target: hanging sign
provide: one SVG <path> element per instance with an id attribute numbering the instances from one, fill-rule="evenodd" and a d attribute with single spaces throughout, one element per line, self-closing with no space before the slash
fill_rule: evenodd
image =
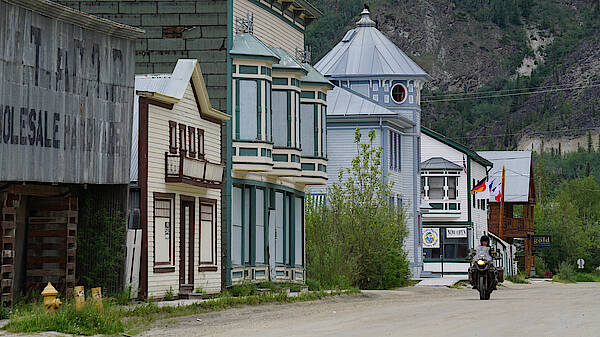
<path id="1" fill-rule="evenodd" d="M 423 248 L 440 248 L 440 241 L 439 228 L 423 228 L 422 230 Z"/>
<path id="2" fill-rule="evenodd" d="M 446 228 L 446 238 L 467 238 L 467 228 Z"/>
<path id="3" fill-rule="evenodd" d="M 551 245 L 551 235 L 533 235 L 532 238 L 534 247 L 550 247 Z"/>

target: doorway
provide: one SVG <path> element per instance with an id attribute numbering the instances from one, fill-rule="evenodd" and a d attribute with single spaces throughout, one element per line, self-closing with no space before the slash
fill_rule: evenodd
<path id="1" fill-rule="evenodd" d="M 194 288 L 194 257 L 195 220 L 195 199 L 192 197 L 181 196 L 180 211 L 180 234 L 179 257 L 179 294 L 188 294 L 193 292 Z"/>

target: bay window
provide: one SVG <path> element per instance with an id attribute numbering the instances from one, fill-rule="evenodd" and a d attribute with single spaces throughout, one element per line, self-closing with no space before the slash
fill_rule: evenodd
<path id="1" fill-rule="evenodd" d="M 295 107 L 294 111 L 295 121 L 295 130 L 294 128 L 295 140 L 294 147 L 297 148 L 301 148 L 300 131 L 301 124 L 300 115 L 300 95 L 297 91 L 295 94 Z"/>
<path id="2" fill-rule="evenodd" d="M 422 191 L 422 195 L 430 200 L 456 200 L 458 196 L 458 183 L 459 171 L 445 171 L 441 172 L 424 172 L 421 177 Z"/>
<path id="3" fill-rule="evenodd" d="M 301 106 L 302 129 L 301 131 L 302 145 L 302 155 L 311 157 L 314 156 L 318 156 L 318 115 L 317 111 L 318 106 L 314 103 L 302 103 Z"/>
<path id="4" fill-rule="evenodd" d="M 259 102 L 258 91 L 259 89 L 257 80 L 238 80 L 239 84 L 239 100 L 237 104 L 239 107 L 239 123 L 237 124 L 239 128 L 237 131 L 239 139 L 248 140 L 255 140 L 259 139 L 258 131 L 258 122 L 260 118 L 258 107 Z"/>
<path id="5" fill-rule="evenodd" d="M 272 123 L 276 126 L 273 130 L 273 141 L 276 146 L 284 147 L 291 146 L 291 140 L 290 136 L 291 128 L 290 120 L 291 120 L 290 92 L 283 90 L 272 90 L 272 108 L 273 112 Z"/>

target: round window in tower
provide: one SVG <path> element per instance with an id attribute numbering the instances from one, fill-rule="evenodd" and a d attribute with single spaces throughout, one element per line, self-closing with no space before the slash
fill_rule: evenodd
<path id="1" fill-rule="evenodd" d="M 401 83 L 397 83 L 393 85 L 391 92 L 391 96 L 394 102 L 398 104 L 401 104 L 406 100 L 407 96 L 407 91 L 406 87 L 402 84 Z"/>

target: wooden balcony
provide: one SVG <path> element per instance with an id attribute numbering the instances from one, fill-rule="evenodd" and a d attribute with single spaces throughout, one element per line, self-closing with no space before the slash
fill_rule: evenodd
<path id="1" fill-rule="evenodd" d="M 223 177 L 224 165 L 218 163 L 214 163 L 201 159 L 189 158 L 180 154 L 173 154 L 165 153 L 165 181 L 168 183 L 183 183 L 206 188 L 221 188 Z"/>
<path id="2" fill-rule="evenodd" d="M 522 238 L 526 238 L 530 235 L 534 235 L 534 229 L 533 222 L 528 219 L 520 218 L 504 218 L 503 239 Z M 494 234 L 499 235 L 498 221 L 488 223 L 488 230 Z"/>

